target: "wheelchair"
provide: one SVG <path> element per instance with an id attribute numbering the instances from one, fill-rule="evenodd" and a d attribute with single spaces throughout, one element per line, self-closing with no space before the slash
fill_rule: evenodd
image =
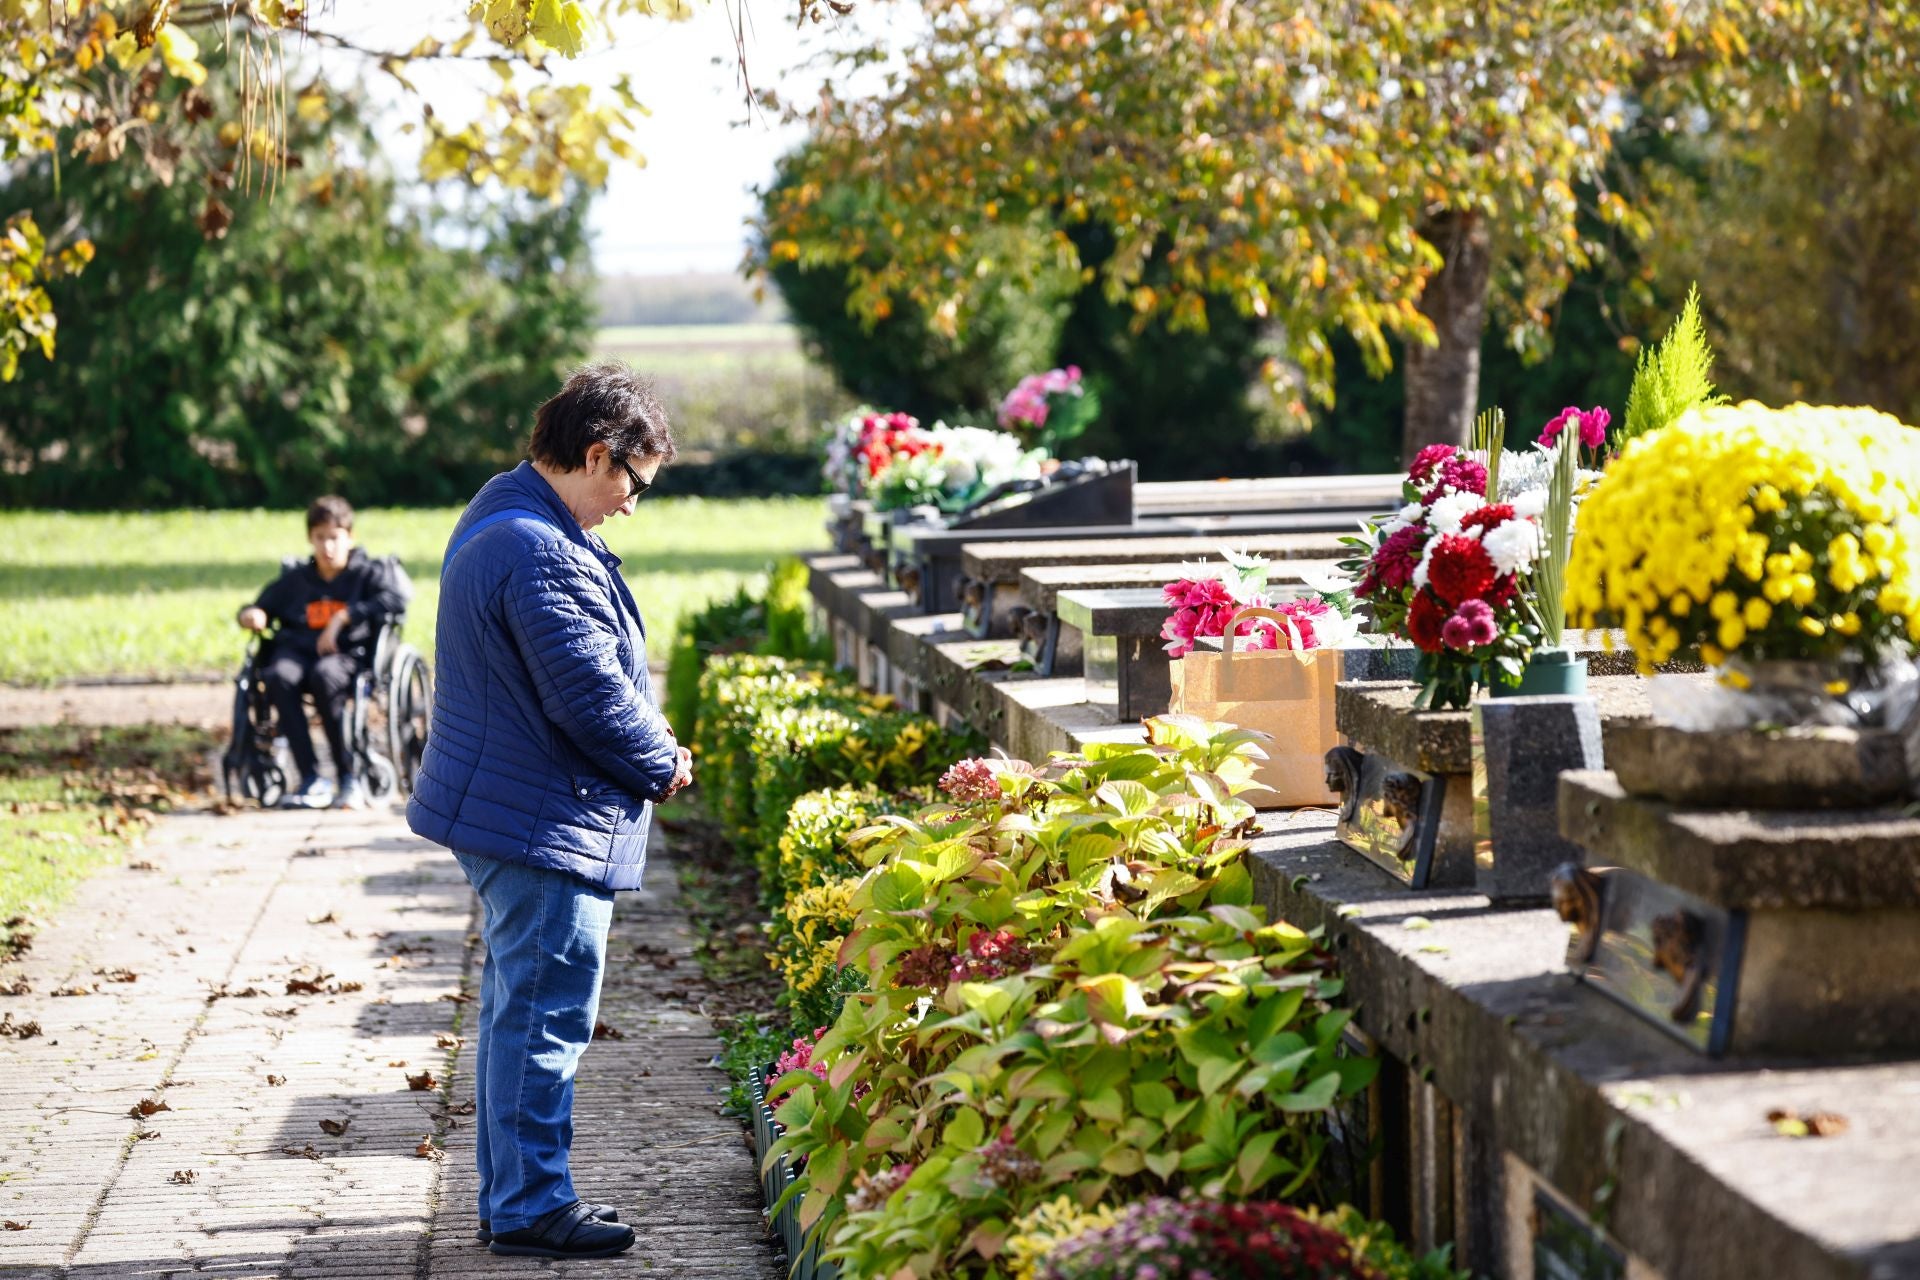
<path id="1" fill-rule="evenodd" d="M 377 634 L 370 667 L 356 676 L 345 727 L 357 775 L 364 781 L 371 797 L 378 802 L 409 793 L 419 769 L 429 724 L 432 692 L 430 671 L 421 652 L 403 641 L 400 621 L 386 623 Z M 269 809 L 277 806 L 287 791 L 287 773 L 278 744 L 281 734 L 263 674 L 272 654 L 273 632 L 253 636 L 235 681 L 232 735 L 222 761 L 225 790 L 228 800 L 250 799 Z"/>

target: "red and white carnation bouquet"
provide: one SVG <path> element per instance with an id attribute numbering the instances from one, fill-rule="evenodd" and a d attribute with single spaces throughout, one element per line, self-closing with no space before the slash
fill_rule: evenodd
<path id="1" fill-rule="evenodd" d="M 1377 632 L 1408 638 L 1421 652 L 1422 706 L 1465 707 L 1476 688 L 1494 683 L 1517 684 L 1540 633 L 1526 594 L 1527 580 L 1543 550 L 1537 503 L 1524 494 L 1512 503 L 1487 501 L 1487 466 L 1467 450 L 1448 444 L 1423 448 L 1410 469 L 1402 509 L 1369 527 L 1367 538 L 1353 540 L 1366 554 L 1351 566 L 1361 574 L 1355 593 L 1371 607 Z"/>

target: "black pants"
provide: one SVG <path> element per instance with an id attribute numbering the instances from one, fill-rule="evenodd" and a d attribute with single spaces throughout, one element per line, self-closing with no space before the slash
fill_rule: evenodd
<path id="1" fill-rule="evenodd" d="M 317 761 L 303 702 L 303 692 L 312 692 L 339 780 L 343 782 L 354 774 L 355 764 L 348 746 L 345 722 L 360 665 L 353 655 L 339 652 L 317 658 L 296 652 L 276 653 L 261 675 L 303 782 L 317 775 Z"/>

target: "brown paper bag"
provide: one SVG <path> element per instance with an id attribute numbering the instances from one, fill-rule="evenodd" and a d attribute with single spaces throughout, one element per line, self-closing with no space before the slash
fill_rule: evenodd
<path id="1" fill-rule="evenodd" d="M 1233 615 L 1220 653 L 1196 649 L 1171 663 L 1171 711 L 1267 733 L 1273 740 L 1259 744 L 1269 755 L 1254 774 L 1258 788 L 1243 795 L 1259 809 L 1338 805 L 1340 799 L 1326 787 L 1325 754 L 1340 742 L 1335 723 L 1335 690 L 1343 672 L 1340 650 L 1237 650 L 1234 632 L 1243 620 L 1265 617 L 1285 629 L 1284 617 L 1271 609 L 1245 608 Z"/>

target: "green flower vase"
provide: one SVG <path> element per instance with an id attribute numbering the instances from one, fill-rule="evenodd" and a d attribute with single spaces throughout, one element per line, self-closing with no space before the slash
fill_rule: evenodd
<path id="1" fill-rule="evenodd" d="M 1563 649 L 1548 648 L 1535 651 L 1524 667 L 1521 680 L 1517 685 L 1507 686 L 1496 681 L 1489 692 L 1494 697 L 1574 695 L 1585 694 L 1587 686 L 1588 662 Z"/>

